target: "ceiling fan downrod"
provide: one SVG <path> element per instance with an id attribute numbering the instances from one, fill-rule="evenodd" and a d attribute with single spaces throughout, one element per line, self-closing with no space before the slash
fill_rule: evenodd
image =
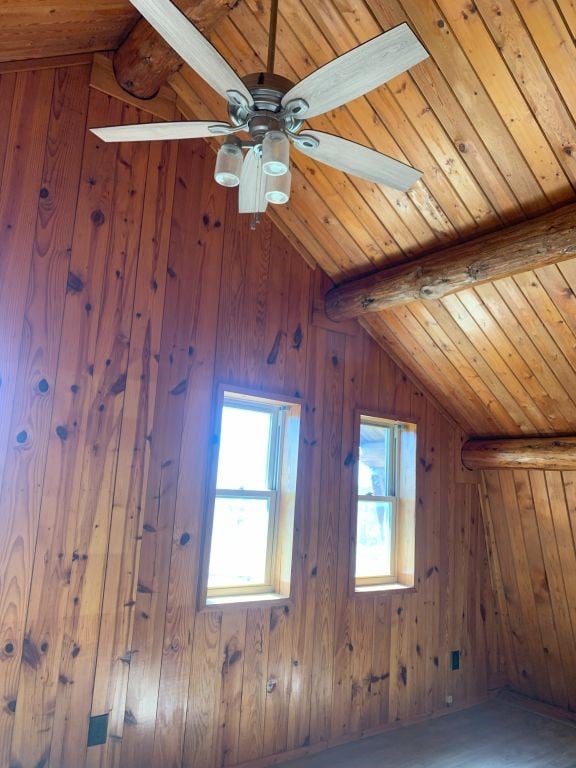
<path id="1" fill-rule="evenodd" d="M 277 26 L 278 6 L 278 0 L 271 0 L 270 23 L 268 43 L 267 70 L 268 73 L 272 74 L 274 70 Z"/>

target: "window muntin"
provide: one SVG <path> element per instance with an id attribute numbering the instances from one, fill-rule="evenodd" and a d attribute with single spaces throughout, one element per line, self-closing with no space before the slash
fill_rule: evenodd
<path id="1" fill-rule="evenodd" d="M 287 402 L 246 393 L 221 390 L 218 409 L 217 452 L 214 460 L 211 510 L 206 539 L 202 603 L 207 605 L 258 599 L 277 599 L 289 596 L 295 500 L 296 471 L 298 456 L 300 405 L 296 402 Z"/>
<path id="2" fill-rule="evenodd" d="M 372 590 L 380 588 L 413 586 L 414 564 L 413 553 L 414 549 L 415 471 L 416 428 L 414 424 L 366 415 L 359 415 L 358 434 L 357 478 L 355 502 L 356 508 L 354 546 L 354 587 L 356 591 Z"/>

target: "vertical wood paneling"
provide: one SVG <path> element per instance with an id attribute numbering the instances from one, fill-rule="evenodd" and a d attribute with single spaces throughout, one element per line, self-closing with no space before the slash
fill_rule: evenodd
<path id="1" fill-rule="evenodd" d="M 137 582 L 137 567 L 142 529 L 142 513 L 150 456 L 150 442 L 147 438 L 152 428 L 156 389 L 156 357 L 159 353 L 165 282 L 177 149 L 174 145 L 155 145 L 150 148 L 148 175 L 144 203 L 143 222 L 134 305 L 121 440 L 110 530 L 110 534 L 92 707 L 93 715 L 109 712 L 109 730 L 111 737 L 107 745 L 96 747 L 89 752 L 90 765 L 107 765 L 112 756 L 107 753 L 118 749 L 123 730 L 126 692 L 130 660 L 132 655 L 131 642 Z"/>
<path id="2" fill-rule="evenodd" d="M 6 154 L 7 144 L 11 125 L 13 97 L 16 84 L 17 74 L 4 74 L 0 76 L 0 103 L 5 104 L 7 108 L 0 113 L 0 179 L 2 176 Z"/>
<path id="3" fill-rule="evenodd" d="M 187 415 L 187 397 L 194 371 L 212 370 L 212 336 L 204 337 L 199 345 L 198 328 L 210 327 L 213 308 L 213 292 L 219 281 L 220 269 L 218 257 L 212 258 L 206 247 L 213 224 L 203 221 L 201 210 L 202 188 L 196 181 L 203 175 L 204 148 L 186 144 L 180 147 L 169 258 L 165 308 L 158 368 L 158 394 L 151 438 L 152 454 L 142 537 L 141 567 L 138 578 L 131 666 L 126 707 L 127 714 L 121 761 L 136 764 L 149 758 L 155 748 L 156 719 L 159 714 L 158 749 L 162 752 L 164 722 L 175 703 L 166 699 L 165 685 L 173 684 L 170 667 L 185 657 L 190 627 L 178 625 L 193 593 L 193 588 L 184 580 L 175 600 L 170 598 L 175 572 L 170 575 L 173 546 L 175 560 L 197 547 L 197 536 L 187 530 L 186 518 L 180 520 L 181 533 L 176 537 L 175 521 L 181 451 L 186 450 L 186 459 L 190 459 L 189 443 L 181 438 Z M 168 618 L 168 643 L 165 647 L 164 617 Z M 197 258 L 190 258 L 189 247 L 193 247 Z M 182 684 L 187 686 L 184 672 Z"/>
<path id="4" fill-rule="evenodd" d="M 444 708 L 449 694 L 460 707 L 486 694 L 489 659 L 498 658 L 491 594 L 486 588 L 484 535 L 475 500 L 477 476 L 464 475 L 455 462 L 461 436 L 364 332 L 310 318 L 320 281 L 267 219 L 254 231 L 235 213 L 235 196 L 212 184 L 212 160 L 202 144 L 105 146 L 83 132 L 83 126 L 141 119 L 134 111 L 94 92 L 87 106 L 84 69 L 2 77 L 3 93 L 12 94 L 9 120 L 0 117 L 2 180 L 26 179 L 17 199 L 2 203 L 3 222 L 17 221 L 17 230 L 3 230 L 2 276 L 9 275 L 13 291 L 0 328 L 2 362 L 6 456 L 0 503 L 7 534 L 2 543 L 1 597 L 0 696 L 1 751 L 6 763 L 74 768 L 211 767 L 273 761 L 280 752 L 317 748 Z M 196 612 L 196 597 L 212 426 L 212 400 L 217 381 L 303 398 L 300 480 L 297 495 L 292 600 L 290 606 Z M 417 590 L 401 595 L 349 595 L 354 413 L 356 407 L 419 420 Z M 109 714 L 108 744 L 86 749 L 88 715 Z M 23 78 L 38 118 L 32 126 L 23 120 Z M 462 650 L 462 670 L 449 672 L 449 653 Z M 15 144 L 33 139 L 34 149 L 21 161 Z M 554 555 L 568 573 L 572 558 L 562 547 Z M 566 535 L 566 520 L 554 516 L 550 530 Z M 550 494 L 561 493 L 549 477 Z"/>
<path id="5" fill-rule="evenodd" d="M 47 127 L 45 159 L 40 188 L 45 191 L 39 197 L 28 292 L 24 317 L 25 333 L 20 343 L 16 395 L 12 408 L 10 428 L 6 435 L 13 445 L 7 456 L 0 500 L 0 514 L 5 535 L 0 550 L 0 646 L 3 650 L 4 663 L 0 665 L 0 683 L 8 704 L 0 713 L 0 762 L 8 763 L 11 733 L 14 717 L 11 702 L 16 704 L 27 603 L 31 584 L 33 559 L 41 501 L 46 449 L 58 360 L 58 355 L 78 186 L 87 96 L 88 70 L 79 68 L 56 72 L 50 121 Z M 2 323 L 2 359 L 5 353 L 9 327 Z M 18 278 L 26 283 L 27 274 L 23 270 Z M 83 107 L 77 111 L 70 111 L 73 105 Z"/>
<path id="6" fill-rule="evenodd" d="M 67 764 L 84 759 L 93 688 L 99 626 L 106 570 L 114 492 L 116 479 L 126 386 L 144 196 L 148 159 L 148 147 L 127 146 L 118 156 L 118 169 L 112 204 L 110 234 L 106 248 L 109 255 L 104 273 L 100 306 L 89 301 L 83 307 L 87 315 L 95 312 L 98 322 L 91 359 L 93 371 L 87 384 L 89 405 L 84 432 L 80 434 L 76 452 L 77 466 L 78 500 L 70 511 L 76 516 L 74 536 L 68 539 L 72 555 L 71 575 L 65 611 L 64 634 L 59 679 L 65 690 L 57 697 L 50 764 Z M 130 122 L 138 118 L 135 109 L 123 108 L 122 121 Z M 80 653 L 73 654 L 74 647 L 80 647 Z"/>
<path id="7" fill-rule="evenodd" d="M 575 559 L 573 473 L 501 470 L 485 472 L 484 512 L 492 535 L 490 564 L 502 625 L 503 647 L 511 683 L 519 691 L 559 706 L 573 708 L 576 694 L 574 620 L 574 583 Z"/>
<path id="8" fill-rule="evenodd" d="M 112 489 L 114 484 L 126 369 L 137 250 L 141 218 L 142 189 L 146 171 L 147 149 L 120 151 L 114 190 L 101 208 L 91 208 L 99 171 L 95 169 L 92 185 L 86 179 L 81 193 L 72 248 L 71 271 L 76 275 L 78 290 L 67 295 L 55 399 L 67 410 L 54 408 L 35 562 L 37 579 L 33 581 L 27 625 L 27 644 L 32 662 L 22 666 L 13 748 L 14 758 L 28 764 L 49 758 L 56 765 L 83 759 L 90 708 L 102 586 L 105 571 Z M 81 275 L 82 250 L 87 238 L 100 258 L 88 262 L 86 274 Z M 107 99 L 100 100 L 88 116 L 96 120 L 98 114 L 109 120 Z M 78 717 L 70 717 L 70 709 L 75 710 Z M 126 114 L 128 121 L 136 115 Z"/>
<path id="9" fill-rule="evenodd" d="M 0 390 L 0 472 L 3 470 L 10 432 L 10 421 L 15 391 L 25 303 L 28 289 L 28 276 L 32 257 L 38 198 L 46 148 L 46 134 L 50 114 L 54 76 L 53 71 L 20 73 L 15 84 L 8 134 L 6 138 L 4 166 L 0 186 L 3 201 L 0 222 L 0 249 L 2 253 L 19 252 L 19 259 L 1 258 L 0 263 L 0 320 L 2 332 L 2 386 Z M 36 105 L 35 119 L 30 120 L 29 99 Z M 21 194 L 13 194 L 20 188 Z"/>
<path id="10" fill-rule="evenodd" d="M 190 143 L 182 145 L 178 171 L 190 168 L 185 175 L 179 176 L 180 186 L 174 220 L 180 234 L 171 252 L 170 269 L 174 279 L 180 281 L 180 289 L 195 309 L 185 344 L 189 362 L 186 381 L 186 402 L 177 490 L 167 603 L 169 607 L 165 631 L 155 739 L 155 760 L 164 765 L 180 765 L 186 718 L 186 705 L 190 671 L 190 651 L 194 625 L 196 600 L 195 579 L 201 533 L 201 520 L 193 511 L 202 508 L 205 494 L 204 482 L 208 471 L 208 451 L 198 451 L 199 441 L 208 441 L 212 413 L 202 405 L 212 394 L 216 323 L 218 307 L 217 298 L 221 276 L 221 261 L 213 255 L 221 252 L 225 222 L 220 213 L 224 198 L 223 190 L 214 187 L 210 164 L 205 161 L 206 147 Z M 197 202 L 195 188 L 202 186 L 201 207 Z M 193 244 L 195 258 L 191 259 L 188 243 Z M 197 293 L 190 292 L 189 285 L 196 285 Z"/>
<path id="11" fill-rule="evenodd" d="M 220 655 L 220 639 L 222 623 L 222 613 L 206 612 L 196 617 L 193 647 L 202 650 L 192 655 L 190 683 L 188 698 L 188 707 L 183 760 L 183 764 L 187 766 L 218 765 L 216 761 L 216 749 L 218 736 L 221 725 L 218 715 L 219 707 L 223 660 Z"/>
<path id="12" fill-rule="evenodd" d="M 315 614 L 316 636 L 313 659 L 310 739 L 314 742 L 329 740 L 333 690 L 334 626 L 338 531 L 339 480 L 342 457 L 341 445 L 343 394 L 343 377 L 345 353 L 345 336 L 328 332 L 325 356 L 321 362 L 324 368 L 324 387 L 321 399 L 315 402 L 314 406 L 323 412 L 323 421 L 317 450 L 322 451 L 321 468 L 319 482 L 320 498 L 318 514 L 318 524 L 322 545 L 318 548 L 315 577 L 316 587 L 316 610 Z"/>
<path id="13" fill-rule="evenodd" d="M 247 632 L 245 642 L 244 667 L 238 758 L 241 763 L 259 757 L 264 751 L 263 737 L 265 730 L 265 717 L 268 711 L 268 692 L 267 687 L 269 676 L 267 676 L 271 617 L 271 611 L 264 609 L 249 610 L 247 616 Z"/>

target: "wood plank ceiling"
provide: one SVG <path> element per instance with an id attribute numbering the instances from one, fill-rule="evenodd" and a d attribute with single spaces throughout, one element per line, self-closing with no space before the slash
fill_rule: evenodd
<path id="1" fill-rule="evenodd" d="M 49 57 L 116 48 L 139 18 L 138 14 L 127 0 L 102 0 L 78 3 L 71 0 L 60 0 L 33 2 L 29 0 L 1 0 L 0 5 L 0 62 L 45 57 Z"/>
<path id="2" fill-rule="evenodd" d="M 509 225 L 576 200 L 576 54 L 576 3 L 572 0 L 374 0 L 367 2 L 344 0 L 280 0 L 276 72 L 296 81 L 341 53 L 406 20 L 430 52 L 430 58 L 364 98 L 310 121 L 311 126 L 366 144 L 423 170 L 423 178 L 407 195 L 346 176 L 293 151 L 293 194 L 289 205 L 273 213 L 282 230 L 337 283 Z M 367 316 L 363 323 L 393 356 L 416 375 L 468 433 L 485 435 L 560 434 L 576 430 L 576 260 L 454 294 L 439 301 L 419 302 Z M 0 59 L 8 59 L 115 47 L 136 18 L 127 2 L 84 3 L 81 11 L 62 0 L 50 4 L 51 13 L 32 3 L 0 3 Z M 210 38 L 240 75 L 261 70 L 266 56 L 269 0 L 241 0 Z M 223 101 L 185 66 L 171 81 L 185 115 L 222 118 L 226 113 Z"/>

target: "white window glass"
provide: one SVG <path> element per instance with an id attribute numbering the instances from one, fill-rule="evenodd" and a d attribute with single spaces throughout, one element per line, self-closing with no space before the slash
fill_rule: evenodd
<path id="1" fill-rule="evenodd" d="M 239 587 L 243 585 L 261 585 L 266 583 L 269 521 L 269 500 L 265 498 L 236 498 L 218 497 L 215 503 L 209 571 L 209 585 L 214 588 L 231 587 Z"/>
<path id="2" fill-rule="evenodd" d="M 390 496 L 394 494 L 393 465 L 392 427 L 365 423 L 361 423 L 360 432 L 360 447 L 358 485 L 358 496 Z"/>
<path id="3" fill-rule="evenodd" d="M 392 560 L 391 556 L 393 527 L 393 504 L 389 502 L 358 501 L 358 510 L 357 543 L 356 549 L 357 557 L 356 578 L 372 578 L 392 575 Z"/>
<path id="4" fill-rule="evenodd" d="M 217 488 L 264 490 L 270 489 L 270 450 L 272 421 L 272 412 L 243 407 L 226 405 L 222 409 L 222 419 L 218 465 Z"/>

